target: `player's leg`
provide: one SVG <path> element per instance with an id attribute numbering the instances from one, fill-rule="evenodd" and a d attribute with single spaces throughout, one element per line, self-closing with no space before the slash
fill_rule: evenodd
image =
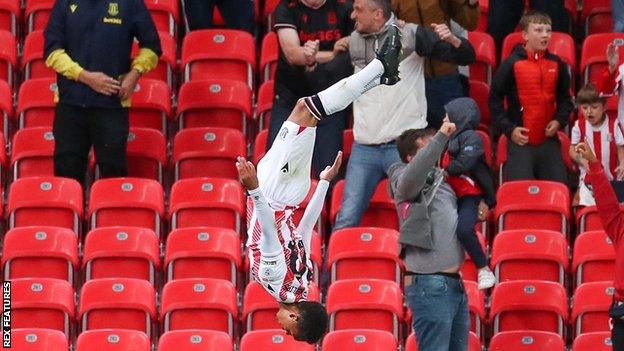
<path id="1" fill-rule="evenodd" d="M 401 35 L 398 27 L 393 26 L 388 30 L 388 35 L 375 59 L 358 72 L 338 82 L 315 95 L 304 98 L 298 102 L 289 120 L 301 126 L 316 126 L 316 121 L 343 110 L 365 92 L 381 84 L 392 85 L 399 81 L 398 71 L 399 59 L 401 48 Z M 305 105 L 307 112 L 303 109 Z"/>

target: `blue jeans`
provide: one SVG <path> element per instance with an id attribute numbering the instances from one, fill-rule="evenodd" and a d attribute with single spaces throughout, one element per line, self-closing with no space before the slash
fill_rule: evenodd
<path id="1" fill-rule="evenodd" d="M 428 127 L 437 129 L 441 126 L 442 121 L 446 114 L 444 107 L 444 105 L 453 100 L 464 96 L 464 92 L 459 73 L 457 72 L 447 75 L 438 77 L 426 78 L 425 81 L 425 90 L 427 102 L 427 117 Z"/>
<path id="2" fill-rule="evenodd" d="M 466 351 L 468 347 L 470 321 L 467 298 L 461 279 L 448 277 L 434 274 L 435 275 L 414 275 L 412 284 L 405 287 L 406 298 L 413 315 L 413 327 L 418 343 L 419 351 Z"/>
<path id="3" fill-rule="evenodd" d="M 614 28 L 613 29 L 614 32 L 624 32 L 624 0 L 611 0 L 612 8 L 612 15 Z"/>
<path id="4" fill-rule="evenodd" d="M 334 226 L 334 230 L 350 227 L 358 226 L 379 181 L 387 175 L 387 171 L 392 164 L 401 161 L 396 146 L 395 141 L 376 146 L 360 144 L 354 141 L 348 164 L 345 179 L 345 185 L 342 202 Z"/>

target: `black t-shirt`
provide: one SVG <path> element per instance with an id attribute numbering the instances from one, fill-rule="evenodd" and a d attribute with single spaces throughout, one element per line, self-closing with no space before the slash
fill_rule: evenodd
<path id="1" fill-rule="evenodd" d="M 294 28 L 298 33 L 299 39 L 302 45 L 309 40 L 319 40 L 319 51 L 332 51 L 335 43 L 338 39 L 350 35 L 354 27 L 354 23 L 350 18 L 353 3 L 349 0 L 327 0 L 325 4 L 317 9 L 313 9 L 296 0 L 281 0 L 274 12 L 275 20 L 274 30 L 276 31 L 282 28 Z M 304 73 L 305 66 L 290 66 L 281 50 L 280 51 L 276 73 L 275 92 L 286 98 L 297 98 L 311 95 L 315 93 Z"/>

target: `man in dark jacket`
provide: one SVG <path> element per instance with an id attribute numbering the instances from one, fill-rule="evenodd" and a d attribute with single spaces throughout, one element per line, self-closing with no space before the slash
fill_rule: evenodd
<path id="1" fill-rule="evenodd" d="M 509 138 L 507 161 L 505 168 L 508 180 L 538 179 L 566 182 L 567 175 L 560 148 L 557 132 L 565 127 L 573 107 L 570 94 L 570 78 L 567 68 L 558 56 L 552 54 L 547 51 L 548 44 L 551 38 L 551 22 L 549 17 L 542 13 L 531 11 L 522 17 L 520 24 L 525 45 L 518 44 L 508 58 L 502 62 L 492 83 L 489 99 L 490 111 L 501 132 Z M 509 106 L 505 110 L 505 98 Z"/>
<path id="2" fill-rule="evenodd" d="M 161 53 L 160 40 L 151 16 L 142 0 L 132 0 L 120 2 L 81 0 L 56 0 L 48 24 L 44 32 L 45 41 L 44 54 L 46 64 L 57 72 L 58 97 L 55 113 L 53 132 L 55 140 L 54 161 L 55 176 L 74 178 L 83 184 L 87 167 L 89 148 L 93 146 L 100 173 L 103 177 L 118 177 L 127 176 L 126 151 L 129 128 L 128 109 L 130 98 L 141 75 L 155 67 Z M 140 50 L 138 56 L 131 60 L 131 49 L 134 38 L 138 39 Z"/>
<path id="3" fill-rule="evenodd" d="M 470 98 L 460 98 L 447 103 L 445 107 L 449 120 L 456 125 L 457 129 L 452 135 L 449 141 L 447 154 L 444 159 L 443 165 L 448 182 L 453 189 L 458 199 L 458 221 L 457 236 L 464 248 L 468 253 L 478 269 L 478 289 L 486 289 L 492 287 L 495 283 L 495 277 L 489 268 L 486 256 L 474 228 L 478 219 L 482 220 L 486 218 L 488 207 L 492 208 L 495 204 L 495 192 L 494 185 L 490 170 L 486 162 L 483 141 L 476 131 L 479 124 L 480 114 L 476 102 Z"/>

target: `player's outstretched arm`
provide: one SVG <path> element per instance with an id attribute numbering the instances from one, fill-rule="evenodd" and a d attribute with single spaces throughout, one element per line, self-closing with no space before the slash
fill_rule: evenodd
<path id="1" fill-rule="evenodd" d="M 312 197 L 297 228 L 298 233 L 302 236 L 306 252 L 310 252 L 310 247 L 312 230 L 321 213 L 325 197 L 331 181 L 338 173 L 340 169 L 342 161 L 342 151 L 339 151 L 332 166 L 327 166 L 319 175 L 320 180 Z"/>
<path id="2" fill-rule="evenodd" d="M 245 189 L 249 191 L 258 188 L 259 184 L 256 171 L 254 165 L 243 157 L 238 156 L 237 160 L 236 165 L 239 176 L 239 180 L 245 188 Z"/>

